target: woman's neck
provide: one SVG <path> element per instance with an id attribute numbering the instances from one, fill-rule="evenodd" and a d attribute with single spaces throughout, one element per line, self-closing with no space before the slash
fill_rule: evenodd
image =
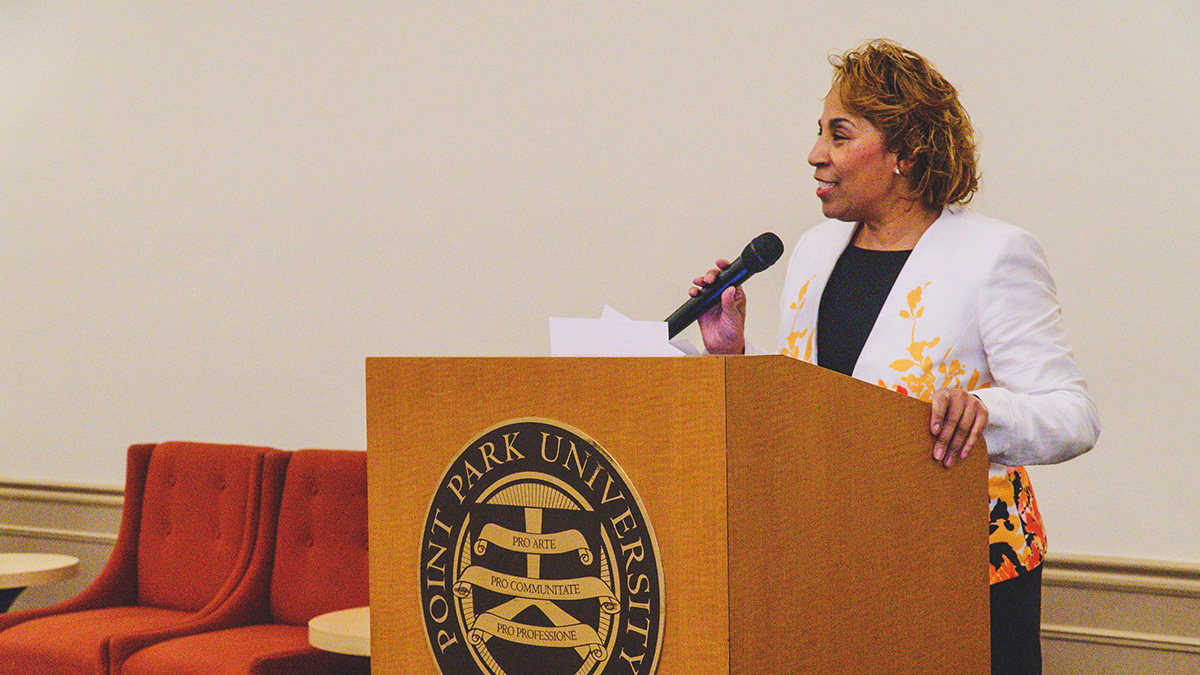
<path id="1" fill-rule="evenodd" d="M 940 212 L 915 206 L 885 219 L 859 222 L 852 240 L 854 246 L 865 249 L 889 251 L 912 250 L 924 233 L 940 216 Z"/>

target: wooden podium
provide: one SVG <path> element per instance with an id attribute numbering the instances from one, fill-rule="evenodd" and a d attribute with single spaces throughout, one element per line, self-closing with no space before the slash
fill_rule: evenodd
<path id="1" fill-rule="evenodd" d="M 656 672 L 661 675 L 827 673 L 863 675 L 914 673 L 983 674 L 989 672 L 986 455 L 982 447 L 949 471 L 932 460 L 928 404 L 782 356 L 716 358 L 370 358 L 366 363 L 373 673 L 410 675 L 439 673 L 425 625 L 420 552 L 432 498 L 453 459 L 481 432 L 509 419 L 542 418 L 564 423 L 587 434 L 618 463 L 641 498 L 657 539 L 665 599 Z M 617 663 L 605 673 L 635 672 Z"/>

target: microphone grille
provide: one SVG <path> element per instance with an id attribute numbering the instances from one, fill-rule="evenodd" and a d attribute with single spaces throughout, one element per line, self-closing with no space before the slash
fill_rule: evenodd
<path id="1" fill-rule="evenodd" d="M 758 273 L 773 265 L 782 255 L 784 248 L 783 242 L 777 235 L 771 232 L 766 232 L 756 237 L 746 246 L 741 255 L 742 262 L 746 270 L 752 273 Z"/>

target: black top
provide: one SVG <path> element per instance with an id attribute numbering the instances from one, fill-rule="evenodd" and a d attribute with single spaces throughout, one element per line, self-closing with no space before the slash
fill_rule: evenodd
<path id="1" fill-rule="evenodd" d="M 849 245 L 841 255 L 835 265 L 822 295 L 818 312 L 816 339 L 818 365 L 850 376 L 890 290 L 912 251 L 884 251 L 864 249 Z"/>

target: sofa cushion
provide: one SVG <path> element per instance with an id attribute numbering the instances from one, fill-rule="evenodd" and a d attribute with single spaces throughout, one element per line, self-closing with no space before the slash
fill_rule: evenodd
<path id="1" fill-rule="evenodd" d="M 275 623 L 303 626 L 314 616 L 335 610 L 368 605 L 368 565 L 366 453 L 362 451 L 302 450 L 294 453 L 289 462 L 279 513 L 271 587 L 272 618 Z"/>
<path id="2" fill-rule="evenodd" d="M 254 505 L 258 494 L 261 464 L 258 459 L 266 449 L 197 443 L 171 442 L 158 445 L 151 458 L 147 474 L 139 533 L 137 574 L 138 604 L 177 610 L 197 611 L 206 605 L 229 578 L 254 532 Z"/>
<path id="3" fill-rule="evenodd" d="M 290 675 L 306 675 L 312 673 L 324 673 L 330 675 L 344 675 L 369 672 L 369 659 L 350 657 L 320 652 L 308 645 L 306 627 L 278 625 L 254 625 L 178 638 L 157 644 L 137 652 L 124 663 L 121 675 L 236 675 L 286 673 Z"/>
<path id="4" fill-rule="evenodd" d="M 154 630 L 182 622 L 190 616 L 187 612 L 157 608 L 132 606 L 100 609 L 44 617 L 27 621 L 0 632 L 0 674 L 74 675 L 86 673 L 106 672 L 108 661 L 108 642 L 113 635 L 134 630 Z"/>

